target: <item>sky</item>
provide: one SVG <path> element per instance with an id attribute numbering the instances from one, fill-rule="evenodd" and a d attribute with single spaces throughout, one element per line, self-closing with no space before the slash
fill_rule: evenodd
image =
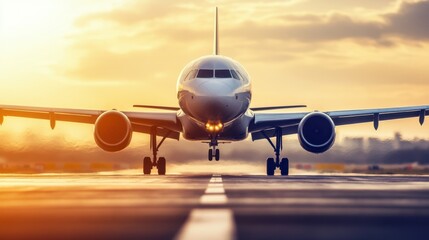
<path id="1" fill-rule="evenodd" d="M 5 104 L 76 108 L 132 110 L 132 104 L 143 104 L 177 106 L 176 81 L 181 69 L 191 60 L 212 53 L 214 7 L 219 6 L 220 53 L 242 63 L 251 76 L 253 87 L 252 106 L 307 104 L 308 108 L 299 111 L 357 109 L 429 104 L 429 27 L 429 1 L 381 0 L 277 0 L 267 1 L 255 0 L 205 1 L 149 0 L 145 1 L 123 0 L 0 0 L 0 103 Z M 35 133 L 42 138 L 67 140 L 72 145 L 94 145 L 91 126 L 60 122 L 52 132 L 47 121 L 6 118 L 0 133 L 14 140 L 9 143 L 18 145 L 27 140 L 28 133 Z M 372 136 L 391 139 L 398 130 L 405 139 L 429 138 L 429 126 L 420 127 L 417 119 L 382 122 L 377 132 L 368 124 L 336 128 L 340 136 Z M 136 134 L 132 146 L 147 144 L 148 137 Z M 296 141 L 296 136 L 287 138 Z"/>

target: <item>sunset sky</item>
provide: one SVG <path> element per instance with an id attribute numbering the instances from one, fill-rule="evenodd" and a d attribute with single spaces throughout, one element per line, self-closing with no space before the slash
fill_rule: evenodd
<path id="1" fill-rule="evenodd" d="M 253 86 L 253 106 L 307 104 L 310 108 L 297 111 L 355 109 L 429 104 L 429 1 L 367 0 L 270 0 L 200 1 L 153 0 L 147 1 L 105 0 L 0 0 L 0 104 L 80 108 L 132 110 L 132 104 L 143 104 L 177 106 L 176 81 L 181 68 L 195 58 L 212 53 L 213 12 L 216 5 L 219 9 L 220 53 L 233 58 L 243 64 L 251 75 Z M 6 118 L 0 133 L 16 137 L 8 142 L 18 142 L 25 132 L 33 132 L 49 138 L 62 136 L 73 144 L 80 142 L 92 144 L 92 126 L 59 122 L 57 131 L 51 131 L 47 121 Z M 371 124 L 337 128 L 340 136 L 364 136 L 393 137 L 393 132 L 399 131 L 407 138 L 429 138 L 429 123 L 421 128 L 417 119 L 381 123 L 378 133 L 374 131 Z M 134 138 L 133 144 L 138 145 L 147 140 L 147 135 Z"/>

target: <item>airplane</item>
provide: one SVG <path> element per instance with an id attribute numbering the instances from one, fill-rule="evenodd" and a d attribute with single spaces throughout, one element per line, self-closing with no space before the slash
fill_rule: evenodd
<path id="1" fill-rule="evenodd" d="M 203 142 L 209 145 L 208 160 L 220 160 L 219 144 L 225 142 L 234 142 L 246 140 L 250 134 L 253 141 L 266 139 L 274 151 L 274 156 L 266 159 L 266 174 L 270 176 L 275 174 L 276 169 L 280 170 L 281 175 L 289 175 L 289 161 L 287 157 L 280 158 L 283 144 L 282 137 L 286 135 L 296 134 L 303 149 L 316 154 L 326 152 L 334 145 L 336 134 L 335 126 L 373 122 L 374 129 L 378 129 L 379 121 L 417 117 L 421 126 L 429 112 L 429 105 L 391 108 L 334 111 L 324 112 L 317 111 L 288 113 L 271 113 L 266 110 L 306 107 L 305 105 L 274 106 L 262 107 L 250 107 L 252 95 L 250 77 L 244 67 L 238 62 L 228 57 L 219 54 L 218 16 L 218 9 L 215 7 L 214 32 L 214 50 L 212 55 L 203 56 L 192 61 L 184 67 L 179 76 L 177 83 L 177 89 L 178 107 L 157 106 L 149 105 L 134 105 L 134 107 L 164 110 L 160 112 L 105 110 L 97 110 L 54 108 L 7 105 L 0 105 L 0 124 L 3 123 L 4 116 L 9 116 L 50 120 L 50 128 L 54 129 L 57 121 L 61 121 L 94 124 L 94 141 L 102 149 L 109 152 L 116 152 L 124 149 L 130 144 L 133 132 L 149 134 L 152 157 L 143 157 L 143 172 L 146 176 L 151 174 L 152 169 L 157 168 L 158 175 L 166 175 L 166 159 L 162 157 L 157 157 L 159 149 L 166 139 L 174 139 L 179 140 L 181 135 L 186 140 Z"/>

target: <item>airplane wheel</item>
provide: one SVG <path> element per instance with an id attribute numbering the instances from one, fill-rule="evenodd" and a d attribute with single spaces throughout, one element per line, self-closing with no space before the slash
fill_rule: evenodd
<path id="1" fill-rule="evenodd" d="M 166 159 L 164 157 L 160 157 L 158 160 L 157 164 L 158 174 L 159 175 L 165 175 L 166 173 Z"/>
<path id="2" fill-rule="evenodd" d="M 267 161 L 266 167 L 267 175 L 270 176 L 274 175 L 275 169 L 276 168 L 275 163 L 273 158 L 268 158 Z"/>
<path id="3" fill-rule="evenodd" d="M 152 162 L 150 157 L 145 157 L 143 161 L 143 173 L 146 175 L 150 175 L 152 167 Z"/>
<path id="4" fill-rule="evenodd" d="M 211 161 L 213 160 L 213 151 L 214 150 L 210 149 L 208 151 L 208 160 Z"/>
<path id="5" fill-rule="evenodd" d="M 218 161 L 219 161 L 220 157 L 220 151 L 221 150 L 217 149 L 215 151 L 215 160 Z"/>
<path id="6" fill-rule="evenodd" d="M 289 162 L 288 158 L 283 158 L 280 163 L 281 176 L 282 175 L 288 175 L 289 173 Z"/>

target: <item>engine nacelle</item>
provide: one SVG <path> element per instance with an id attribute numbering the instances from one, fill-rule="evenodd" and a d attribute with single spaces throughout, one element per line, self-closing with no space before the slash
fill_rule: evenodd
<path id="1" fill-rule="evenodd" d="M 116 110 L 110 110 L 101 114 L 97 119 L 95 123 L 94 134 L 94 138 L 97 145 L 105 151 L 114 152 L 122 150 L 130 144 L 132 136 L 132 128 L 131 123 L 127 116 L 123 113 Z"/>
<path id="2" fill-rule="evenodd" d="M 327 114 L 320 112 L 314 112 L 307 115 L 303 118 L 299 124 L 298 129 L 298 135 L 299 141 L 302 147 L 306 150 L 313 153 L 322 153 L 326 151 L 331 148 L 335 140 L 336 133 L 335 132 L 335 125 L 331 118 Z"/>

